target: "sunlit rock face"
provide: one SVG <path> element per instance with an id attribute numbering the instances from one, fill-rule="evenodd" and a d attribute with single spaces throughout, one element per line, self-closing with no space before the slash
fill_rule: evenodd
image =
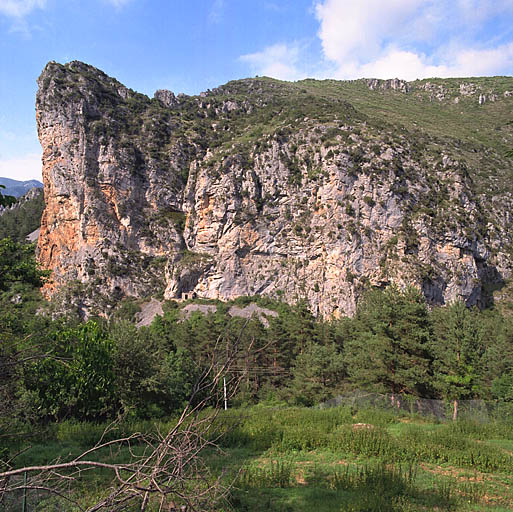
<path id="1" fill-rule="evenodd" d="M 478 192 L 467 155 L 474 147 L 458 147 L 426 131 L 411 132 L 371 116 L 352 106 L 350 90 L 420 102 L 432 90 L 417 83 L 368 81 L 352 84 L 348 93 L 343 82 L 304 81 L 293 84 L 264 78 L 236 81 L 193 98 L 160 90 L 153 99 L 132 91 L 95 68 L 79 62 L 62 65 L 49 62 L 38 81 L 37 106 L 38 133 L 43 149 L 43 175 L 46 203 L 38 246 L 39 263 L 52 271 L 52 279 L 44 288 L 48 297 L 68 283 L 79 281 L 93 294 L 105 296 L 105 315 L 113 302 L 125 296 L 179 298 L 185 294 L 210 298 L 231 299 L 241 295 L 262 294 L 290 301 L 307 300 L 313 312 L 324 316 L 353 314 L 359 297 L 368 286 L 413 285 L 421 289 L 430 303 L 437 304 L 461 298 L 474 305 L 486 302 L 483 287 L 499 283 L 509 272 L 511 194 L 503 190 L 491 196 Z M 461 103 L 476 100 L 464 86 Z M 504 94 L 496 101 L 512 101 Z"/>

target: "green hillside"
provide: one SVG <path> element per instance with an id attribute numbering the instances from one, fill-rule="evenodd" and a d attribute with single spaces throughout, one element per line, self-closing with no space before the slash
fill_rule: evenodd
<path id="1" fill-rule="evenodd" d="M 14 240 L 19 241 L 24 241 L 29 234 L 39 228 L 41 221 L 41 217 L 44 207 L 44 199 L 42 189 L 33 189 L 33 191 L 22 197 L 9 209 L 0 214 L 0 239 L 10 237 Z"/>
<path id="2" fill-rule="evenodd" d="M 293 83 L 264 78 L 250 79 L 231 82 L 213 91 L 214 97 L 268 104 L 263 111 L 261 120 L 250 115 L 241 130 L 246 132 L 246 136 L 269 132 L 278 125 L 296 129 L 302 125 L 306 116 L 318 121 L 352 120 L 357 124 L 362 121 L 371 127 L 371 133 L 377 130 L 399 134 L 416 140 L 418 144 L 428 144 L 434 155 L 449 148 L 454 155 L 467 161 L 482 191 L 502 193 L 505 185 L 510 191 L 513 162 L 504 156 L 513 146 L 513 77 L 484 77 L 480 78 L 437 79 L 419 80 L 408 83 L 408 93 L 388 88 L 372 90 L 365 79 L 351 81 L 319 80 L 308 79 Z M 462 95 L 459 86 L 472 85 L 473 93 Z M 380 80 L 377 85 L 386 87 L 387 81 Z M 482 105 L 479 101 L 479 95 L 487 97 Z M 435 92 L 441 94 L 440 99 L 436 97 Z M 273 124 L 268 122 L 272 116 Z"/>
<path id="3" fill-rule="evenodd" d="M 48 303 L 41 295 L 41 286 L 51 277 L 34 262 L 33 246 L 21 242 L 40 219 L 41 194 L 0 215 L 0 504 L 8 510 L 47 510 L 174 511 L 245 512 L 428 512 L 505 512 L 513 508 L 513 317 L 504 305 L 512 288 L 504 282 L 510 262 L 511 169 L 513 78 L 400 81 L 304 81 L 290 83 L 264 78 L 235 81 L 196 97 L 149 98 L 126 89 L 94 68 L 78 63 L 66 67 L 51 63 L 39 97 L 42 129 L 53 130 L 57 121 L 69 128 L 68 113 L 76 123 L 60 150 L 69 152 L 67 174 L 51 160 L 54 216 L 48 227 L 77 222 L 78 240 L 68 240 L 69 228 L 49 243 L 49 255 L 71 247 L 71 256 L 83 255 L 86 263 L 64 260 L 65 270 L 84 271 L 62 284 Z M 341 243 L 355 256 L 355 273 L 345 268 L 331 276 L 339 288 L 354 286 L 359 295 L 353 316 L 313 314 L 307 299 L 321 293 L 327 274 L 315 281 L 303 273 L 303 286 L 287 304 L 282 288 L 272 296 L 243 294 L 235 285 L 230 300 L 166 296 L 162 286 L 152 294 L 122 295 L 121 285 L 150 267 L 150 260 L 133 257 L 141 240 L 146 251 L 154 233 L 159 235 L 158 277 L 184 273 L 184 287 L 213 265 L 212 254 L 195 250 L 194 215 L 214 211 L 209 193 L 217 193 L 223 221 L 229 186 L 233 185 L 235 234 L 227 243 L 235 278 L 253 279 L 239 270 L 253 248 L 232 241 L 261 234 L 267 221 L 276 222 L 284 242 L 292 241 L 292 253 L 281 255 L 270 277 L 277 280 L 288 270 L 295 277 L 319 254 L 306 257 L 299 266 L 297 255 L 322 240 L 330 250 Z M 429 303 L 422 287 L 357 276 L 364 248 L 380 253 L 376 266 L 392 271 L 411 262 L 422 275 L 422 284 L 434 285 L 437 271 L 446 272 L 450 257 L 463 262 L 441 286 L 465 286 L 464 270 L 476 271 L 468 286 L 502 301 L 482 309 L 468 307 L 463 300 Z M 101 167 L 78 137 L 85 133 L 96 149 L 111 147 L 108 164 Z M 403 218 L 380 239 L 381 215 L 397 215 L 402 207 Z M 332 220 L 316 193 L 331 186 L 333 194 L 325 196 L 338 216 Z M 279 230 L 266 237 L 267 249 L 254 251 L 257 258 L 269 257 Z M 64 208 L 74 193 L 77 205 L 88 205 L 87 215 Z M 162 256 L 167 236 L 178 247 L 167 262 Z M 191 211 L 180 204 L 168 207 L 179 195 L 190 196 Z M 275 177 L 272 194 L 262 194 L 264 179 Z M 201 229 L 227 226 L 206 216 Z M 108 203 L 121 189 L 131 202 Z M 438 269 L 419 257 L 438 253 Z M 340 407 L 321 409 L 343 396 L 350 397 Z M 203 171 L 197 199 L 191 182 Z M 261 265 L 253 276 L 255 285 L 267 270 Z M 92 244 L 75 245 L 90 232 Z M 103 258 L 107 263 L 100 273 L 95 264 Z M 158 208 L 142 195 L 153 193 Z M 354 396 L 380 397 L 364 403 Z M 87 229 L 103 223 L 109 231 Z M 291 209 L 278 210 L 284 197 Z M 498 267 L 484 265 L 493 255 Z M 90 110 L 80 108 L 87 97 Z"/>

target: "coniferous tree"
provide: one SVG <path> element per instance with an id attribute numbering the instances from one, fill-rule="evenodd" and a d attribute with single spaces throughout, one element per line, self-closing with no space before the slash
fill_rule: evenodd
<path id="1" fill-rule="evenodd" d="M 478 394 L 479 374 L 481 359 L 484 351 L 477 313 L 470 311 L 462 301 L 458 301 L 447 306 L 436 309 L 433 313 L 435 332 L 432 344 L 432 351 L 435 358 L 435 384 L 444 399 L 451 400 L 453 404 L 453 419 L 457 419 L 460 400 L 474 397 Z"/>
<path id="2" fill-rule="evenodd" d="M 20 198 L 15 207 L 4 212 L 0 216 L 0 238 L 10 237 L 16 241 L 24 242 L 29 234 L 36 230 L 40 225 L 42 212 L 44 207 L 44 200 L 42 192 L 29 199 Z"/>
<path id="3" fill-rule="evenodd" d="M 306 301 L 301 300 L 291 307 L 289 312 L 283 316 L 284 327 L 288 334 L 290 344 L 293 350 L 295 355 L 301 353 L 309 342 L 316 341 L 317 337 L 316 322 L 315 318 L 309 309 Z"/>
<path id="4" fill-rule="evenodd" d="M 278 368 L 291 368 L 297 349 L 294 339 L 289 334 L 287 327 L 288 322 L 285 322 L 282 313 L 281 315 L 269 319 L 269 327 L 267 330 L 267 337 L 270 343 L 269 351 L 271 365 Z"/>
<path id="5" fill-rule="evenodd" d="M 513 319 L 510 317 L 503 317 L 497 309 L 490 311 L 484 311 L 479 314 L 479 327 L 484 353 L 481 361 L 480 380 L 482 383 L 483 390 L 489 390 L 496 399 L 500 397 L 492 390 L 493 384 L 496 379 L 501 379 L 503 375 L 513 374 Z"/>
<path id="6" fill-rule="evenodd" d="M 332 397 L 341 389 L 345 373 L 345 366 L 343 356 L 338 351 L 334 344 L 321 345 L 317 343 L 310 342 L 306 346 L 304 351 L 297 356 L 292 372 L 293 378 L 290 387 L 291 393 L 296 402 L 302 405 L 311 406 Z"/>
<path id="7" fill-rule="evenodd" d="M 430 393 L 430 357 L 428 349 L 432 331 L 428 312 L 423 295 L 412 286 L 401 292 L 395 285 L 383 290 L 374 290 L 369 292 L 358 307 L 354 323 L 354 331 L 346 343 L 344 350 L 348 373 L 352 382 L 357 386 L 384 392 L 413 394 L 423 396 Z"/>
<path id="8" fill-rule="evenodd" d="M 40 271 L 36 266 L 33 246 L 19 243 L 14 241 L 9 238 L 5 238 L 0 241 L 0 292 L 5 291 L 17 283 L 23 283 L 34 286 L 41 286 L 43 278 L 47 273 Z"/>

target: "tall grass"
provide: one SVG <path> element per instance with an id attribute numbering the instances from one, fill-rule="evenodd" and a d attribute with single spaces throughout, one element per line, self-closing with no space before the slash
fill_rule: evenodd
<path id="1" fill-rule="evenodd" d="M 505 450 L 482 441 L 494 436 L 503 438 L 513 433 L 505 427 L 502 433 L 500 424 L 494 423 L 488 425 L 476 424 L 465 421 L 433 426 L 404 425 L 399 435 L 394 435 L 387 428 L 396 417 L 390 417 L 388 412 L 367 410 L 352 416 L 347 408 L 320 410 L 302 409 L 264 410 L 259 407 L 258 411 L 247 410 L 242 416 L 236 411 L 229 411 L 219 418 L 219 427 L 224 433 L 220 443 L 227 448 L 246 447 L 255 451 L 269 450 L 275 453 L 283 453 L 323 449 L 335 451 L 353 458 L 376 458 L 388 463 L 415 462 L 448 463 L 456 466 L 473 468 L 483 472 L 510 471 L 513 466 L 513 456 Z"/>
<path id="2" fill-rule="evenodd" d="M 470 481 L 451 475 L 440 475 L 426 470 L 426 464 L 433 468 L 446 462 L 451 468 L 465 468 L 486 473 L 500 472 L 504 482 L 509 482 L 513 466 L 510 444 L 513 440 L 512 426 L 499 422 L 477 423 L 466 420 L 442 424 L 413 423 L 411 417 L 399 418 L 390 412 L 372 409 L 356 410 L 346 407 L 321 410 L 301 408 L 276 409 L 256 407 L 247 409 L 220 411 L 212 430 L 212 440 L 226 449 L 205 454 L 215 474 L 223 475 L 227 470 L 230 482 L 241 467 L 233 496 L 235 510 L 256 512 L 266 510 L 284 512 L 319 509 L 326 512 L 353 511 L 377 511 L 402 512 L 422 510 L 461 510 L 474 502 L 483 508 L 483 496 L 491 493 L 487 481 Z M 106 430 L 106 425 L 67 421 L 54 426 L 47 433 L 47 438 L 20 456 L 20 464 L 29 465 L 79 453 L 102 437 L 107 440 L 128 436 L 136 431 L 148 434 L 166 431 L 174 425 L 174 420 L 156 422 L 136 421 L 121 422 Z M 98 471 L 84 479 L 84 497 L 93 500 L 110 476 Z M 102 458 L 123 461 L 133 455 L 133 451 L 123 449 L 115 453 L 105 450 L 98 455 Z M 139 446 L 131 448 L 137 453 Z"/>
<path id="3" fill-rule="evenodd" d="M 511 452 L 487 441 L 491 439 L 513 440 L 513 426 L 495 421 L 487 423 L 477 423 L 466 420 L 437 425 L 401 424 L 399 432 L 394 431 L 398 417 L 389 412 L 369 409 L 355 412 L 346 407 L 323 410 L 299 408 L 277 409 L 256 408 L 243 410 L 232 410 L 220 412 L 211 438 L 225 448 L 245 448 L 258 452 L 268 451 L 279 454 L 320 450 L 330 450 L 352 459 L 378 459 L 388 464 L 422 462 L 451 464 L 460 467 L 469 467 L 483 472 L 510 471 L 513 466 L 513 457 Z M 89 447 L 97 443 L 100 438 L 106 441 L 128 436 L 136 431 L 148 434 L 168 431 L 174 424 L 174 420 L 164 421 L 127 421 L 109 426 L 98 424 L 68 421 L 55 425 L 47 437 L 47 441 L 54 440 L 61 443 Z"/>
<path id="4" fill-rule="evenodd" d="M 294 485 L 293 474 L 293 466 L 291 462 L 278 460 L 279 461 L 272 461 L 268 464 L 264 465 L 258 465 L 250 464 L 242 468 L 241 472 L 239 476 L 238 485 L 243 488 L 260 488 L 271 487 L 286 488 Z"/>
<path id="5" fill-rule="evenodd" d="M 413 465 L 401 466 L 390 466 L 380 463 L 361 465 L 350 465 L 340 468 L 314 466 L 308 471 L 303 480 L 298 478 L 298 470 L 289 462 L 273 461 L 265 465 L 258 466 L 254 464 L 244 468 L 237 483 L 239 502 L 241 498 L 241 492 L 253 489 L 280 488 L 300 488 L 304 486 L 317 489 L 324 489 L 328 492 L 335 493 L 341 505 L 340 511 L 393 512 L 405 512 L 412 509 L 411 504 L 417 502 L 423 506 L 436 505 L 437 510 L 450 510 L 455 503 L 457 491 L 456 486 L 450 484 L 427 492 L 416 486 L 417 467 Z"/>

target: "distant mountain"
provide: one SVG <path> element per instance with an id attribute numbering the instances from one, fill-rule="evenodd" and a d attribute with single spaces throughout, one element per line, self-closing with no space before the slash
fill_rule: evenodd
<path id="1" fill-rule="evenodd" d="M 43 188 L 43 184 L 37 180 L 20 181 L 8 178 L 0 177 L 0 185 L 3 185 L 7 188 L 2 189 L 2 193 L 6 195 L 11 195 L 17 197 L 21 197 L 31 189 L 34 188 Z"/>

